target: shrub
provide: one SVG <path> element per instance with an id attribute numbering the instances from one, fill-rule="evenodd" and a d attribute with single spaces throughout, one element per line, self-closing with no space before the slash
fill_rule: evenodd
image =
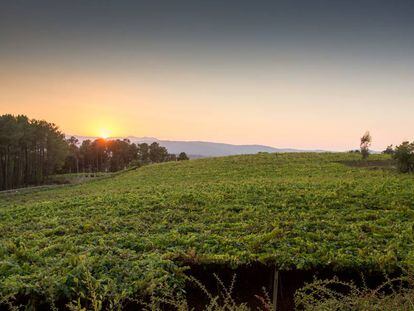
<path id="1" fill-rule="evenodd" d="M 405 173 L 414 172 L 414 142 L 410 143 L 406 141 L 401 144 L 402 145 L 396 146 L 395 151 L 392 157 L 396 160 L 398 169 L 400 172 Z"/>
<path id="2" fill-rule="evenodd" d="M 364 285 L 360 287 L 351 282 L 344 282 L 336 278 L 328 280 L 316 280 L 306 285 L 295 293 L 295 301 L 296 309 L 300 310 L 325 311 L 338 310 L 373 311 L 397 311 L 414 310 L 414 279 L 411 273 L 397 278 L 390 279 L 386 275 L 386 281 L 376 288 L 370 288 L 366 285 L 364 280 Z"/>
<path id="3" fill-rule="evenodd" d="M 189 158 L 185 152 L 181 152 L 178 156 L 177 160 L 179 161 L 188 160 L 189 160 Z"/>

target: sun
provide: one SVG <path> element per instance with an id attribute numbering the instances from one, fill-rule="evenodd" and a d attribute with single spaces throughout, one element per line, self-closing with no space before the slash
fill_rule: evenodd
<path id="1" fill-rule="evenodd" d="M 103 130 L 100 131 L 100 137 L 104 139 L 105 139 L 109 138 L 110 134 L 108 130 L 103 129 Z"/>

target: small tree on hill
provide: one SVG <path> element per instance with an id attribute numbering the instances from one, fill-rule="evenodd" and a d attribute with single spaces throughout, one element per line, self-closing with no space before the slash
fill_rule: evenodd
<path id="1" fill-rule="evenodd" d="M 399 171 L 403 173 L 405 173 L 414 172 L 414 142 L 410 143 L 406 141 L 401 144 L 402 145 L 396 146 L 393 156 L 393 157 L 397 162 L 397 166 Z"/>
<path id="2" fill-rule="evenodd" d="M 363 159 L 367 159 L 369 155 L 369 148 L 371 144 L 372 138 L 368 130 L 361 138 L 360 146 L 361 154 Z"/>
<path id="3" fill-rule="evenodd" d="M 188 160 L 189 160 L 189 158 L 185 152 L 181 152 L 178 156 L 177 160 L 179 161 Z"/>
<path id="4" fill-rule="evenodd" d="M 384 154 L 388 154 L 390 155 L 394 154 L 394 149 L 392 144 L 388 146 L 387 147 L 382 153 Z"/>
<path id="5" fill-rule="evenodd" d="M 152 163 L 159 163 L 164 162 L 168 160 L 168 152 L 166 148 L 159 145 L 159 143 L 155 142 L 153 142 L 149 147 L 149 159 L 150 159 Z"/>
<path id="6" fill-rule="evenodd" d="M 146 143 L 142 143 L 137 145 L 138 158 L 142 166 L 143 165 L 148 164 L 151 162 L 150 157 L 149 145 Z"/>

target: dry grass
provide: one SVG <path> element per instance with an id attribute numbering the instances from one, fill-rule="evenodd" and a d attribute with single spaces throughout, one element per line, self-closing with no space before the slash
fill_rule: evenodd
<path id="1" fill-rule="evenodd" d="M 351 282 L 343 282 L 336 278 L 328 280 L 316 280 L 297 291 L 295 295 L 295 302 L 297 310 L 328 311 L 342 310 L 363 311 L 403 311 L 414 310 L 414 276 L 410 274 L 400 277 L 391 279 L 387 277 L 385 282 L 378 287 L 373 289 L 368 287 L 364 281 L 362 286 L 357 286 Z"/>
<path id="2" fill-rule="evenodd" d="M 240 303 L 235 301 L 233 294 L 236 281 L 236 275 L 234 275 L 230 284 L 227 287 L 220 278 L 215 274 L 214 274 L 219 290 L 219 295 L 213 295 L 200 281 L 193 277 L 188 277 L 188 281 L 195 285 L 200 290 L 201 290 L 207 299 L 207 303 L 204 305 L 203 310 L 210 311 L 249 311 L 252 309 L 245 303 Z M 145 304 L 145 310 L 150 311 L 158 311 L 165 310 L 165 307 L 179 311 L 186 311 L 193 310 L 185 297 L 178 297 L 174 295 L 168 294 L 162 297 L 156 296 L 152 296 L 150 302 Z M 263 288 L 263 295 L 261 296 L 255 295 L 256 299 L 260 302 L 259 310 L 268 311 L 273 310 L 271 299 L 267 293 Z"/>

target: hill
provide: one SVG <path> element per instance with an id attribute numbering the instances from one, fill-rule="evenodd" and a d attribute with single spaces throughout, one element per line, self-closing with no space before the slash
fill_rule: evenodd
<path id="1" fill-rule="evenodd" d="M 399 174 L 385 165 L 372 165 L 387 162 L 387 156 L 374 155 L 367 166 L 362 165 L 357 154 L 334 154 L 298 153 L 294 154 L 264 154 L 204 159 L 150 165 L 105 179 L 54 189 L 0 195 L 0 297 L 30 297 L 36 304 L 47 299 L 74 299 L 81 293 L 88 295 L 87 283 L 105 297 L 133 297 L 166 290 L 181 291 L 184 285 L 182 268 L 190 264 L 204 265 L 214 263 L 235 267 L 245 264 L 260 263 L 277 266 L 281 270 L 329 267 L 334 269 L 393 270 L 400 266 L 413 265 L 414 180 L 412 176 Z"/>
<path id="2" fill-rule="evenodd" d="M 198 141 L 182 141 L 162 140 L 151 137 L 140 137 L 130 136 L 126 138 L 135 143 L 146 143 L 150 144 L 153 142 L 158 142 L 161 146 L 166 147 L 169 153 L 178 154 L 181 152 L 187 153 L 191 158 L 208 157 L 213 157 L 233 155 L 252 154 L 260 152 L 266 152 L 273 153 L 277 152 L 281 153 L 290 152 L 305 152 L 303 150 L 288 148 L 278 148 L 262 145 L 238 145 L 221 143 Z M 81 141 L 88 139 L 94 140 L 98 137 L 75 136 Z M 309 152 L 321 152 L 321 150 L 309 150 Z M 115 137 L 111 139 L 125 139 L 122 137 Z"/>

